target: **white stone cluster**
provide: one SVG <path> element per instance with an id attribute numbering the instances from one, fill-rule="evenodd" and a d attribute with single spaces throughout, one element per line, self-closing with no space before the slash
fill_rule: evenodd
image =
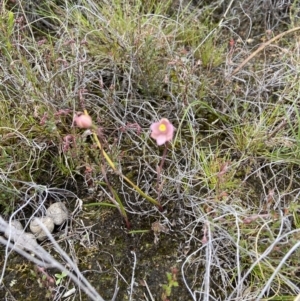
<path id="1" fill-rule="evenodd" d="M 60 202 L 56 202 L 49 206 L 49 207 L 46 211 L 46 216 L 42 217 L 36 217 L 32 219 L 29 226 L 31 233 L 25 233 L 22 225 L 18 220 L 13 220 L 7 228 L 5 232 L 5 236 L 13 241 L 19 248 L 23 248 L 30 249 L 37 245 L 38 245 L 36 239 L 41 241 L 47 238 L 47 234 L 46 234 L 41 225 L 42 223 L 50 233 L 52 233 L 55 225 L 62 225 L 68 218 L 68 211 L 64 203 Z"/>

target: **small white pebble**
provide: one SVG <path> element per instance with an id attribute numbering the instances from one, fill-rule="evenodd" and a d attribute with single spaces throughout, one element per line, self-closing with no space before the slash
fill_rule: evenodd
<path id="1" fill-rule="evenodd" d="M 17 220 L 13 220 L 7 227 L 4 234 L 6 238 L 10 238 L 15 244 L 18 248 L 23 249 L 31 250 L 35 249 L 38 245 L 34 235 L 33 234 L 24 232 L 22 224 Z"/>
<path id="2" fill-rule="evenodd" d="M 17 220 L 13 220 L 9 225 L 8 223 L 8 227 L 5 229 L 5 233 L 4 234 L 7 239 L 10 235 L 12 238 L 12 232 L 18 232 L 23 230 L 23 227 L 21 223 Z"/>
<path id="3" fill-rule="evenodd" d="M 46 211 L 46 216 L 47 216 L 52 218 L 55 225 L 60 225 L 64 223 L 68 218 L 68 211 L 64 203 L 60 202 L 56 202 L 49 206 L 49 207 Z"/>
<path id="4" fill-rule="evenodd" d="M 18 236 L 18 237 L 15 241 L 15 245 L 22 249 L 32 250 L 36 248 L 38 245 L 37 241 L 36 240 L 34 235 L 30 233 L 22 233 L 22 235 Z"/>
<path id="5" fill-rule="evenodd" d="M 52 218 L 47 216 L 39 218 L 37 218 L 32 219 L 32 220 L 30 223 L 30 229 L 31 231 L 35 236 L 38 240 L 42 240 L 46 238 L 47 238 L 47 234 L 45 232 L 42 228 L 40 224 L 41 223 L 47 228 L 50 233 L 52 233 L 54 228 L 54 223 Z"/>

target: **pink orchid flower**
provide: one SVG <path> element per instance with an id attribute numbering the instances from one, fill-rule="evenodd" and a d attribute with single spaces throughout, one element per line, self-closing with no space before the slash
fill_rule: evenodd
<path id="1" fill-rule="evenodd" d="M 74 115 L 74 121 L 79 128 L 90 128 L 92 125 L 92 120 L 90 116 L 89 115 L 81 114 L 78 114 Z"/>
<path id="2" fill-rule="evenodd" d="M 155 139 L 158 145 L 161 145 L 168 141 L 171 141 L 173 137 L 174 131 L 175 129 L 171 122 L 167 119 L 166 118 L 162 118 L 159 122 L 153 123 L 150 127 L 151 131 L 151 138 Z"/>

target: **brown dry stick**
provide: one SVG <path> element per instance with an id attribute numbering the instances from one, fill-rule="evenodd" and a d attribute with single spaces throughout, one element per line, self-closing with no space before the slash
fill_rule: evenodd
<path id="1" fill-rule="evenodd" d="M 288 34 L 294 32 L 298 30 L 300 30 L 300 27 L 296 27 L 294 28 L 293 28 L 280 34 L 279 34 L 268 41 L 264 43 L 256 50 L 249 56 L 233 71 L 230 76 L 231 77 L 237 73 L 241 69 L 254 57 L 266 47 L 275 41 Z"/>

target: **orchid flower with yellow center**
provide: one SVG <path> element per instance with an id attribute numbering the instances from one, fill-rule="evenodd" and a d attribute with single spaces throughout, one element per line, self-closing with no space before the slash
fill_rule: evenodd
<path id="1" fill-rule="evenodd" d="M 168 119 L 164 118 L 163 118 L 158 122 L 154 123 L 150 126 L 151 132 L 151 138 L 155 139 L 158 145 L 160 145 L 164 144 L 164 143 L 172 140 L 174 133 L 175 128 L 174 127 Z"/>

